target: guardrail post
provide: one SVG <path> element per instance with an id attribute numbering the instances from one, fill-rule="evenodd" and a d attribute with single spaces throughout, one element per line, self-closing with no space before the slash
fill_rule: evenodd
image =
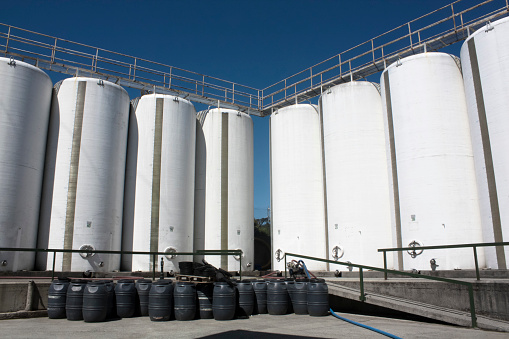
<path id="1" fill-rule="evenodd" d="M 360 280 L 360 293 L 361 293 L 359 298 L 363 303 L 366 300 L 364 290 L 363 273 L 363 269 L 361 268 L 363 267 L 359 268 Z"/>
<path id="2" fill-rule="evenodd" d="M 10 40 L 11 26 L 9 26 L 7 36 L 5 49 L 5 53 L 9 52 L 8 51 L 9 41 Z"/>
<path id="3" fill-rule="evenodd" d="M 476 246 L 473 246 L 474 257 L 476 273 L 476 277 L 479 282 L 480 280 L 480 275 L 479 271 L 478 258 L 477 253 Z"/>
<path id="4" fill-rule="evenodd" d="M 152 266 L 153 270 L 153 280 L 155 280 L 155 275 L 156 259 L 156 254 L 153 254 L 153 268 Z"/>
<path id="5" fill-rule="evenodd" d="M 287 267 L 286 252 L 284 255 L 285 264 L 284 262 L 285 272 L 285 279 L 287 276 Z"/>
<path id="6" fill-rule="evenodd" d="M 473 292 L 473 288 L 471 283 L 468 287 L 469 296 L 470 304 L 470 311 L 471 315 L 472 325 L 473 328 L 477 327 L 476 316 L 474 299 Z"/>
<path id="7" fill-rule="evenodd" d="M 53 282 L 54 278 L 55 269 L 56 259 L 56 253 L 57 252 L 53 251 L 53 257 L 52 272 L 52 277 L 51 279 Z"/>
<path id="8" fill-rule="evenodd" d="M 239 275 L 239 279 L 241 282 L 242 278 L 242 251 L 239 255 L 240 259 L 240 264 Z"/>
<path id="9" fill-rule="evenodd" d="M 387 271 L 387 262 L 386 251 L 383 251 L 384 267 L 384 280 L 387 280 L 388 276 Z"/>

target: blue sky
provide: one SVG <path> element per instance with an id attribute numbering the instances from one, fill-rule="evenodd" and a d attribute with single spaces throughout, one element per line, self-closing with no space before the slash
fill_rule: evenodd
<path id="1" fill-rule="evenodd" d="M 268 0 L 246 1 L 241 0 L 135 1 L 51 1 L 19 1 L 2 1 L 0 12 L 0 22 L 46 34 L 159 62 L 259 88 L 265 87 L 349 48 L 451 2 L 440 0 Z M 254 121 L 255 177 L 255 217 L 265 217 L 270 203 L 269 158 L 269 118 L 252 117 Z M 49 73 L 55 83 L 65 76 Z M 459 43 L 447 51 L 458 55 Z M 139 95 L 139 91 L 129 91 L 132 98 Z M 203 109 L 203 105 L 197 104 L 197 110 Z M 378 75 L 369 80 L 378 81 Z"/>

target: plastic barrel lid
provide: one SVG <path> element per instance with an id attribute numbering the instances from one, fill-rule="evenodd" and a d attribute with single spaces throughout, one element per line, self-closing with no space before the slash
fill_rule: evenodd
<path id="1" fill-rule="evenodd" d="M 132 279 L 121 279 L 116 282 L 118 283 L 134 283 L 134 280 Z"/>

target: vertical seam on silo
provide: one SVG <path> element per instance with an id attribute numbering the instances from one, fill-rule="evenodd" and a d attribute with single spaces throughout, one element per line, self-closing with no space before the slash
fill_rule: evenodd
<path id="1" fill-rule="evenodd" d="M 270 231 L 271 237 L 271 249 L 270 247 L 271 255 L 270 254 L 271 262 L 271 268 L 274 269 L 273 255 L 274 251 L 273 247 L 274 233 L 274 227 L 273 216 L 274 212 L 273 207 L 273 185 L 272 176 L 273 178 L 272 169 L 273 164 L 272 159 L 272 142 L 271 129 L 272 116 L 270 116 L 269 119 L 269 169 L 270 191 L 270 223 L 271 233 Z"/>
<path id="2" fill-rule="evenodd" d="M 389 140 L 390 148 L 391 164 L 393 187 L 394 210 L 396 226 L 396 239 L 398 248 L 402 247 L 401 218 L 399 191 L 397 165 L 393 119 L 390 85 L 388 70 L 384 74 L 385 98 L 386 102 L 388 125 Z M 403 271 L 403 255 L 401 251 L 397 251 L 398 261 L 398 268 Z"/>
<path id="3" fill-rule="evenodd" d="M 86 81 L 78 81 L 77 96 L 75 109 L 75 113 L 71 151 L 68 187 L 67 195 L 65 224 L 64 237 L 64 249 L 72 249 L 73 245 L 74 225 L 75 219 L 76 197 L 81 144 L 83 121 L 86 87 Z M 62 271 L 71 271 L 72 253 L 68 252 L 63 253 Z"/>
<path id="4" fill-rule="evenodd" d="M 228 180 L 228 141 L 229 143 L 228 123 L 229 113 L 222 113 L 221 146 L 221 250 L 228 250 Z M 221 259 L 221 268 L 228 270 L 228 256 L 222 254 Z"/>
<path id="5" fill-rule="evenodd" d="M 474 37 L 468 41 L 468 48 L 473 80 L 475 96 L 477 108 L 484 156 L 488 187 L 490 205 L 492 218 L 494 237 L 495 242 L 503 242 L 500 213 L 494 168 L 491 147 L 490 139 L 484 100 L 476 49 Z M 506 269 L 505 251 L 503 246 L 496 246 L 496 252 L 497 260 L 499 269 Z"/>
<path id="6" fill-rule="evenodd" d="M 328 215 L 327 192 L 326 167 L 325 151 L 324 144 L 324 134 L 323 115 L 322 100 L 321 96 L 319 100 L 320 102 L 319 108 L 320 130 L 321 145 L 322 163 L 323 187 L 324 214 L 325 228 L 325 241 L 326 259 L 329 260 L 329 245 L 328 222 Z M 330 265 L 327 261 L 326 266 L 327 272 L 330 268 Z"/>
<path id="7" fill-rule="evenodd" d="M 151 252 L 158 252 L 159 238 L 159 223 L 160 201 L 161 166 L 162 135 L 163 112 L 164 104 L 164 98 L 157 98 L 156 101 L 155 126 L 154 133 L 154 142 L 152 188 L 151 213 L 150 249 Z M 152 267 L 153 263 L 153 256 L 150 256 L 150 261 Z"/>

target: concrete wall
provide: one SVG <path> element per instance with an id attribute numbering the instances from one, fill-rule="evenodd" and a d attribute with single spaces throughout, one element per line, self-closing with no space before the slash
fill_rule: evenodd
<path id="1" fill-rule="evenodd" d="M 468 289 L 464 286 L 439 282 L 395 281 L 387 280 L 389 281 L 378 281 L 374 282 L 364 281 L 364 284 L 366 293 L 374 293 L 387 296 L 391 296 L 413 300 L 434 305 L 468 312 L 470 308 L 468 293 Z M 498 319 L 509 320 L 509 284 L 506 282 L 486 281 L 474 282 L 474 294 L 476 313 L 482 315 Z M 360 289 L 359 282 L 338 280 L 337 284 L 352 288 Z"/>
<path id="2" fill-rule="evenodd" d="M 29 286 L 29 281 L 24 282 L 4 282 L 0 284 L 0 313 L 13 312 L 23 310 L 25 310 L 27 305 L 27 298 Z M 49 282 L 33 283 L 31 299 L 31 310 L 42 310 L 46 309 L 48 297 L 48 292 L 50 284 Z"/>

